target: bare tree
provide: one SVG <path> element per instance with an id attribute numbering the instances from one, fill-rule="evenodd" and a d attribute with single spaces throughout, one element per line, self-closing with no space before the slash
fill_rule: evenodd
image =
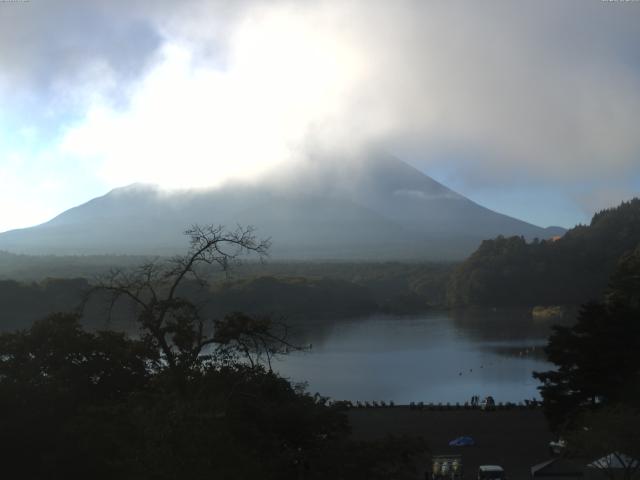
<path id="1" fill-rule="evenodd" d="M 194 225 L 184 233 L 190 238 L 190 246 L 186 254 L 174 257 L 166 261 L 150 261 L 132 270 L 114 270 L 98 281 L 90 293 L 103 292 L 108 295 L 110 313 L 119 301 L 127 300 L 134 306 L 138 322 L 144 339 L 159 351 L 167 366 L 172 369 L 192 367 L 198 361 L 204 348 L 218 341 L 208 328 L 199 308 L 187 299 L 180 296 L 180 288 L 187 279 L 194 279 L 203 287 L 207 284 L 200 267 L 213 264 L 225 272 L 240 262 L 240 256 L 253 253 L 263 259 L 267 254 L 271 242 L 267 239 L 257 239 L 252 227 L 238 227 L 230 232 L 222 226 L 206 226 Z"/>
<path id="2" fill-rule="evenodd" d="M 272 372 L 272 359 L 277 355 L 305 349 L 305 347 L 293 345 L 288 339 L 288 327 L 282 322 L 276 322 L 269 317 L 258 317 L 250 316 L 240 312 L 233 312 L 222 319 L 214 321 L 215 329 L 213 340 L 223 352 L 229 349 L 235 352 L 239 352 L 249 363 L 252 368 L 261 363 L 264 359 L 269 371 Z"/>

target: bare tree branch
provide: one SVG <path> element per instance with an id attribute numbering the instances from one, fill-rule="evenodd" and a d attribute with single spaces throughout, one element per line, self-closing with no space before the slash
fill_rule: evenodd
<path id="1" fill-rule="evenodd" d="M 207 337 L 205 333 L 205 322 L 201 315 L 200 308 L 178 295 L 181 287 L 186 278 L 193 278 L 201 288 L 208 284 L 198 271 L 199 265 L 217 265 L 226 273 L 232 265 L 236 265 L 241 255 L 256 254 L 262 260 L 268 253 L 270 239 L 257 239 L 253 227 L 238 227 L 230 232 L 220 225 L 194 225 L 184 233 L 189 237 L 190 245 L 186 255 L 172 257 L 168 262 L 161 262 L 157 259 L 143 264 L 131 271 L 113 270 L 105 277 L 97 281 L 90 293 L 103 292 L 107 293 L 109 304 L 109 319 L 117 303 L 125 299 L 136 309 L 136 317 L 144 336 L 158 348 L 170 368 L 194 366 L 206 346 L 218 342 L 215 336 Z M 236 339 L 238 346 L 252 366 L 256 365 L 262 353 L 272 354 L 267 343 L 277 341 L 277 337 L 265 330 L 253 339 L 246 337 Z"/>

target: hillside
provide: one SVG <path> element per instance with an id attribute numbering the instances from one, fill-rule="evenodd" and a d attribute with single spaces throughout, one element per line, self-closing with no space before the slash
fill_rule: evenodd
<path id="1" fill-rule="evenodd" d="M 454 270 L 447 291 L 447 301 L 452 306 L 522 306 L 545 305 L 577 305 L 600 297 L 607 285 L 607 281 L 621 256 L 637 247 L 640 242 L 640 199 L 635 198 L 615 208 L 604 210 L 594 215 L 588 226 L 581 225 L 569 230 L 561 239 L 555 240 L 527 242 L 523 237 L 500 237 L 484 241 L 474 253 Z"/>
<path id="2" fill-rule="evenodd" d="M 255 226 L 260 236 L 272 238 L 271 256 L 278 259 L 405 260 L 460 260 L 470 254 L 483 239 L 499 235 L 521 235 L 527 238 L 547 238 L 562 232 L 556 228 L 546 229 L 491 211 L 447 188 L 404 162 L 388 156 L 372 156 L 358 162 L 320 162 L 288 173 L 286 181 L 274 175 L 258 185 L 229 185 L 213 190 L 184 190 L 169 193 L 153 186 L 137 184 L 117 189 L 62 213 L 44 224 L 0 234 L 0 249 L 15 253 L 68 255 L 125 254 L 129 255 L 172 254 L 183 251 L 186 245 L 182 232 L 194 223 Z"/>

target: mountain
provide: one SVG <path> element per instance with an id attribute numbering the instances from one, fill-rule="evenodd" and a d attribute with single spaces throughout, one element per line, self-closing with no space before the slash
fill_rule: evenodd
<path id="1" fill-rule="evenodd" d="M 635 198 L 615 208 L 604 210 L 594 215 L 589 225 L 580 225 L 570 230 L 558 240 L 527 243 L 518 237 L 501 237 L 483 242 L 477 250 L 454 270 L 447 289 L 448 303 L 453 306 L 491 306 L 577 305 L 601 298 L 610 276 L 623 256 L 640 248 L 640 199 Z"/>
<path id="2" fill-rule="evenodd" d="M 366 260 L 413 259 L 449 260 L 461 259 L 472 252 L 483 239 L 500 235 L 521 235 L 527 238 L 548 238 L 562 233 L 561 229 L 545 229 L 489 210 L 456 193 L 400 160 L 380 154 L 361 161 L 340 162 L 332 161 L 311 163 L 296 170 L 273 175 L 257 185 L 235 184 L 212 190 L 185 190 L 168 193 L 154 186 L 137 184 L 117 189 L 67 211 L 39 226 L 0 233 L 0 249 L 12 252 L 34 254 L 169 254 L 184 251 L 187 241 L 181 233 L 192 224 L 254 225 L 260 236 L 271 237 L 273 244 L 272 255 L 277 258 L 302 259 L 359 259 Z"/>

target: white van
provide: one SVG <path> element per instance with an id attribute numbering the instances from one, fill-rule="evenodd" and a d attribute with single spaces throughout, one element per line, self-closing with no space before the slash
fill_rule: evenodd
<path id="1" fill-rule="evenodd" d="M 506 478 L 504 470 L 501 466 L 495 465 L 481 465 L 478 470 L 477 480 L 503 480 Z"/>

